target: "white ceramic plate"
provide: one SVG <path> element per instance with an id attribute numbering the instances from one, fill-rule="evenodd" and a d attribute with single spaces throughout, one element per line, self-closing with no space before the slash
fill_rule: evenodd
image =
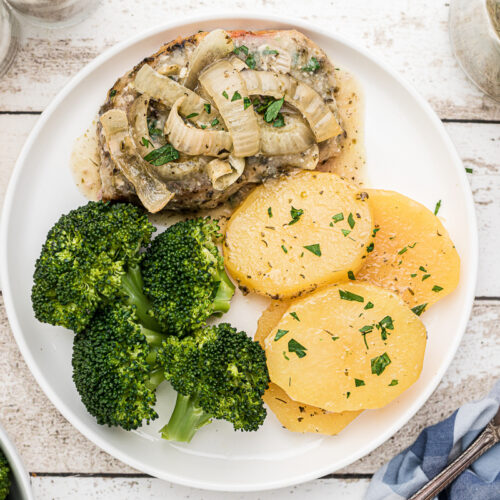
<path id="1" fill-rule="evenodd" d="M 2 450 L 9 463 L 11 470 L 11 486 L 9 494 L 9 499 L 14 500 L 34 500 L 33 492 L 32 492 L 29 475 L 26 471 L 22 461 L 14 445 L 10 440 L 6 432 L 0 424 L 0 450 Z"/>
<path id="2" fill-rule="evenodd" d="M 105 52 L 78 74 L 59 94 L 43 114 L 30 136 L 18 160 L 8 191 L 3 213 L 1 271 L 4 297 L 10 322 L 20 348 L 37 381 L 62 414 L 81 432 L 104 450 L 132 466 L 154 476 L 193 487 L 222 490 L 251 491 L 281 487 L 309 480 L 334 471 L 365 455 L 389 438 L 421 407 L 440 381 L 458 346 L 469 316 L 474 294 L 477 262 L 477 237 L 472 197 L 461 162 L 441 123 L 426 102 L 408 85 L 382 63 L 351 43 L 302 22 L 250 15 L 238 17 L 220 15 L 173 23 L 146 32 Z M 189 446 L 171 444 L 159 439 L 158 430 L 168 417 L 174 397 L 164 383 L 160 391 L 160 415 L 163 409 L 165 417 L 135 433 L 98 426 L 82 405 L 71 380 L 71 358 L 72 334 L 62 329 L 37 323 L 31 310 L 30 293 L 34 264 L 48 230 L 61 214 L 86 202 L 74 185 L 67 165 L 73 142 L 91 122 L 111 85 L 128 69 L 173 38 L 219 27 L 233 29 L 297 28 L 318 43 L 336 64 L 352 71 L 360 80 L 366 95 L 366 127 L 367 173 L 369 186 L 397 190 L 433 208 L 438 199 L 443 200 L 440 212 L 462 258 L 461 281 L 458 289 L 423 316 L 429 337 L 423 372 L 417 383 L 393 403 L 381 410 L 365 412 L 337 437 L 295 434 L 284 430 L 271 412 L 262 428 L 257 433 L 234 433 L 229 423 L 217 422 L 202 429 Z M 226 319 L 250 333 L 254 332 L 257 320 L 266 300 L 238 295 Z"/>

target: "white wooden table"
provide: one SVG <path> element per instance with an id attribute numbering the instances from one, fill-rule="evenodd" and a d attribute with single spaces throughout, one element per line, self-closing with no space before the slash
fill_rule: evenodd
<path id="1" fill-rule="evenodd" d="M 422 428 L 447 416 L 460 404 L 485 394 L 500 374 L 500 343 L 498 337 L 500 322 L 500 106 L 480 93 L 464 76 L 453 58 L 448 40 L 447 23 L 449 4 L 444 0 L 272 0 L 253 0 L 251 7 L 257 12 L 284 13 L 310 21 L 354 40 L 380 56 L 410 81 L 431 104 L 444 123 L 466 166 L 474 171 L 469 177 L 476 204 L 480 236 L 480 267 L 475 306 L 467 331 L 453 363 L 436 391 L 417 415 L 390 440 L 366 457 L 334 474 L 296 487 L 255 494 L 220 494 L 180 487 L 141 474 L 101 451 L 74 429 L 56 410 L 38 387 L 17 349 L 2 304 L 0 312 L 0 420 L 16 444 L 31 475 L 36 497 L 40 499 L 244 499 L 280 499 L 293 497 L 349 499 L 362 498 L 370 477 L 379 466 L 412 442 Z M 71 76 L 106 48 L 157 23 L 219 9 L 235 13 L 249 4 L 240 0 L 103 0 L 100 6 L 86 22 L 69 29 L 49 30 L 23 26 L 22 46 L 13 67 L 0 83 L 0 204 L 16 158 L 26 137 L 45 107 Z"/>

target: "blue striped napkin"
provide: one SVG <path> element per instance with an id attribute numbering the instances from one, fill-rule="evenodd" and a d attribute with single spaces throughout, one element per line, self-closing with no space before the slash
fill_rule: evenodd
<path id="1" fill-rule="evenodd" d="M 415 443 L 398 455 L 376 472 L 366 493 L 365 500 L 406 500 L 467 448 L 498 411 L 500 400 L 500 380 L 487 397 L 483 400 L 466 404 L 457 410 L 447 419 L 422 431 Z M 439 495 L 439 500 L 500 500 L 500 442 L 481 457 L 468 469 L 444 492 Z"/>

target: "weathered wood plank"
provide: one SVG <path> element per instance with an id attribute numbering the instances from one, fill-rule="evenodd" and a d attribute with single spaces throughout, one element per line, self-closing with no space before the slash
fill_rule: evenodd
<path id="1" fill-rule="evenodd" d="M 12 337 L 3 306 L 0 310 L 0 371 L 3 375 L 0 387 L 0 420 L 16 444 L 28 470 L 36 472 L 68 472 L 127 473 L 133 470 L 101 451 L 75 430 L 59 413 L 42 392 L 26 366 Z M 475 305 L 472 318 L 454 361 L 438 388 L 427 403 L 408 424 L 392 438 L 366 457 L 339 472 L 346 473 L 372 473 L 382 464 L 412 442 L 423 427 L 436 422 L 453 412 L 456 407 L 465 402 L 485 395 L 498 375 L 498 360 L 500 356 L 500 345 L 497 340 L 497 331 L 500 320 L 500 301 L 478 301 Z"/>
<path id="2" fill-rule="evenodd" d="M 491 270 L 497 261 L 497 250 L 500 246 L 500 220 L 498 216 L 500 195 L 500 126 L 495 124 L 445 123 L 446 128 L 454 142 L 460 155 L 464 162 L 465 167 L 473 169 L 473 173 L 469 177 L 475 200 L 480 234 L 480 248 L 481 256 L 477 295 L 482 296 L 500 296 L 500 282 Z M 2 206 L 7 182 L 21 148 L 28 134 L 38 119 L 37 115 L 0 115 L 0 132 L 2 139 L 2 155 L 0 155 L 0 207 Z"/>
<path id="3" fill-rule="evenodd" d="M 338 33 L 369 49 L 388 63 L 410 81 L 431 104 L 441 117 L 500 120 L 500 106 L 485 96 L 469 82 L 453 58 L 448 38 L 448 1 L 422 0 L 418 2 L 402 2 L 398 0 L 353 0 L 349 2 L 325 2 L 321 0 L 314 0 L 307 2 L 294 2 L 287 13 Z M 14 64 L 6 77 L 0 81 L 0 110 L 42 110 L 62 86 L 84 65 L 112 45 L 151 27 L 153 11 L 155 21 L 159 22 L 212 11 L 212 4 L 203 0 L 149 0 L 147 8 L 134 8 L 134 3 L 121 0 L 109 0 L 101 4 L 89 19 L 70 29 L 50 30 L 23 26 L 22 47 Z M 257 12 L 266 12 L 283 15 L 283 3 L 278 0 L 255 0 L 251 6 Z M 236 13 L 238 8 L 246 8 L 247 4 L 241 0 L 220 0 L 217 4 L 218 9 Z"/>
<path id="4" fill-rule="evenodd" d="M 306 498 L 310 500 L 318 500 L 328 498 L 335 498 L 335 500 L 361 500 L 369 482 L 369 479 L 323 479 L 302 484 L 294 487 L 256 493 L 233 493 L 211 492 L 176 485 L 152 478 L 105 478 L 61 477 L 32 477 L 32 483 L 35 496 L 38 500 L 92 500 L 96 499 L 117 500 L 143 498 L 159 500 L 179 500 L 183 499 L 198 500 L 253 500 L 257 498 L 261 500 L 288 500 L 292 494 L 294 498 Z"/>

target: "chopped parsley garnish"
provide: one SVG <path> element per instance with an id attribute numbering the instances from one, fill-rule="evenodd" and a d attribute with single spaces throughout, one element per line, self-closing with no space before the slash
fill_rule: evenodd
<path id="1" fill-rule="evenodd" d="M 340 222 L 340 221 L 344 220 L 344 216 L 343 213 L 338 213 L 332 217 L 334 223 Z"/>
<path id="2" fill-rule="evenodd" d="M 367 246 L 366 250 L 368 254 L 369 253 L 373 251 L 374 249 L 374 243 L 372 242 Z"/>
<path id="3" fill-rule="evenodd" d="M 231 99 L 231 102 L 233 102 L 237 100 L 240 100 L 242 98 L 240 94 L 238 93 L 240 92 L 235 91 Z"/>
<path id="4" fill-rule="evenodd" d="M 372 359 L 371 360 L 371 370 L 372 374 L 377 374 L 375 375 L 380 376 L 388 365 L 392 362 L 391 361 L 387 353 L 385 351 L 385 353 Z"/>
<path id="5" fill-rule="evenodd" d="M 116 89 L 112 89 L 114 90 L 111 90 L 109 96 L 110 94 L 110 98 L 112 98 L 117 94 L 117 90 Z"/>
<path id="6" fill-rule="evenodd" d="M 266 47 L 263 51 L 263 55 L 278 55 L 278 51 L 274 49 L 269 49 L 269 47 Z"/>
<path id="7" fill-rule="evenodd" d="M 210 114 L 211 112 L 211 104 L 209 103 L 205 103 L 204 105 L 204 109 L 207 114 Z"/>
<path id="8" fill-rule="evenodd" d="M 432 291 L 435 292 L 439 292 L 443 290 L 443 287 L 441 287 L 437 285 L 435 285 L 434 287 L 433 285 Z"/>
<path id="9" fill-rule="evenodd" d="M 290 212 L 292 219 L 288 224 L 288 225 L 292 225 L 299 221 L 300 217 L 302 216 L 304 212 L 303 209 L 297 209 L 292 206 Z"/>
<path id="10" fill-rule="evenodd" d="M 466 167 L 465 170 L 467 173 L 471 173 L 471 174 L 473 173 L 473 169 L 471 168 Z"/>
<path id="11" fill-rule="evenodd" d="M 160 166 L 178 159 L 179 157 L 179 152 L 170 144 L 165 144 L 165 145 L 148 153 L 143 159 L 155 166 Z"/>
<path id="12" fill-rule="evenodd" d="M 249 51 L 249 49 L 244 45 L 240 45 L 242 46 L 236 47 L 233 50 L 233 52 L 237 55 L 241 52 L 242 52 L 246 55 L 248 55 Z"/>
<path id="13" fill-rule="evenodd" d="M 365 384 L 364 380 L 354 378 L 355 384 L 356 387 L 364 386 Z"/>
<path id="14" fill-rule="evenodd" d="M 373 325 L 366 325 L 361 328 L 358 330 L 362 333 L 371 333 L 373 330 Z"/>
<path id="15" fill-rule="evenodd" d="M 284 253 L 288 253 L 288 251 L 284 245 L 281 245 L 281 247 Z"/>
<path id="16" fill-rule="evenodd" d="M 417 276 L 417 274 L 415 273 L 413 273 L 409 275 L 411 276 L 409 277 L 413 278 Z"/>
<path id="17" fill-rule="evenodd" d="M 144 137 L 142 137 L 141 142 L 145 147 L 150 147 L 148 146 L 154 147 L 150 140 Z"/>
<path id="18" fill-rule="evenodd" d="M 307 65 L 301 68 L 302 71 L 311 72 L 316 72 L 321 66 L 319 62 L 316 57 L 311 57 Z"/>
<path id="19" fill-rule="evenodd" d="M 264 120 L 269 123 L 273 122 L 277 117 L 279 112 L 281 109 L 284 103 L 284 98 L 283 98 L 275 100 L 268 105 L 264 115 Z"/>
<path id="20" fill-rule="evenodd" d="M 267 211 L 269 218 L 272 218 L 273 217 L 272 208 L 273 207 L 268 207 Z"/>
<path id="21" fill-rule="evenodd" d="M 424 274 L 422 277 L 422 281 L 424 281 L 430 277 L 432 275 L 430 274 Z"/>
<path id="22" fill-rule="evenodd" d="M 300 322 L 300 320 L 296 312 L 291 312 L 290 314 L 292 317 L 293 318 L 298 321 Z"/>
<path id="23" fill-rule="evenodd" d="M 333 336 L 331 337 L 332 341 L 335 341 L 339 339 L 341 337 L 335 336 Z"/>
<path id="24" fill-rule="evenodd" d="M 352 213 L 349 213 L 348 219 L 347 220 L 349 225 L 351 229 L 353 229 L 355 225 L 355 221 Z"/>
<path id="25" fill-rule="evenodd" d="M 347 400 L 350 396 L 351 392 L 347 392 L 346 395 Z"/>
<path id="26" fill-rule="evenodd" d="M 352 270 L 349 270 L 347 274 L 349 279 L 351 280 L 355 280 L 355 276 Z"/>
<path id="27" fill-rule="evenodd" d="M 405 251 L 406 253 L 408 249 L 406 246 L 404 247 L 399 251 L 398 250 L 398 255 L 401 255 L 405 253 Z"/>
<path id="28" fill-rule="evenodd" d="M 303 247 L 315 255 L 319 257 L 322 255 L 321 252 L 320 245 L 318 244 L 311 244 L 313 245 L 308 245 Z"/>
<path id="29" fill-rule="evenodd" d="M 366 310 L 370 309 L 374 307 L 374 304 L 370 301 L 365 305 L 364 309 Z"/>
<path id="30" fill-rule="evenodd" d="M 285 126 L 284 117 L 282 113 L 278 113 L 278 114 L 276 118 L 273 123 L 273 127 L 278 128 L 280 128 Z"/>
<path id="31" fill-rule="evenodd" d="M 342 229 L 341 231 L 345 238 L 346 237 L 350 234 L 351 231 L 346 229 Z"/>
<path id="32" fill-rule="evenodd" d="M 245 110 L 252 105 L 252 104 L 251 100 L 247 97 L 246 97 L 243 99 L 244 109 Z"/>
<path id="33" fill-rule="evenodd" d="M 421 267 L 420 265 L 419 270 L 423 272 L 427 272 L 427 271 L 422 265 Z"/>
<path id="34" fill-rule="evenodd" d="M 202 128 L 200 129 L 206 129 L 207 127 L 208 126 L 203 124 L 199 126 Z"/>
<path id="35" fill-rule="evenodd" d="M 212 128 L 213 127 L 217 125 L 218 123 L 219 125 L 219 121 L 216 117 L 211 123 Z"/>
<path id="36" fill-rule="evenodd" d="M 418 316 L 419 316 L 424 312 L 427 305 L 427 303 L 426 303 L 415 306 L 411 310 Z"/>
<path id="37" fill-rule="evenodd" d="M 339 289 L 339 294 L 341 299 L 351 301 L 364 302 L 364 297 L 361 296 L 353 293 L 349 291 Z"/>
<path id="38" fill-rule="evenodd" d="M 394 330 L 394 327 L 392 317 L 388 316 L 385 316 L 376 326 L 377 326 L 377 328 L 381 330 L 381 336 L 382 340 L 386 340 L 388 334 L 387 330 Z"/>
<path id="39" fill-rule="evenodd" d="M 288 343 L 288 350 L 291 354 L 293 352 L 300 358 L 302 358 L 306 356 L 306 354 L 307 348 L 303 346 L 298 342 L 294 339 L 290 339 Z"/>
<path id="40" fill-rule="evenodd" d="M 285 351 L 283 351 L 283 356 L 288 362 L 289 360 L 289 359 Z"/>
<path id="41" fill-rule="evenodd" d="M 156 120 L 153 121 L 148 119 L 147 123 L 148 125 L 148 132 L 150 137 L 161 136 L 163 136 L 163 132 L 160 128 L 156 128 Z"/>
<path id="42" fill-rule="evenodd" d="M 274 341 L 277 341 L 289 332 L 289 330 L 278 329 L 278 330 L 275 336 Z"/>
<path id="43" fill-rule="evenodd" d="M 222 92 L 222 96 L 226 99 L 229 99 L 229 97 L 226 91 L 225 90 Z"/>
<path id="44" fill-rule="evenodd" d="M 398 385 L 398 381 L 397 379 L 393 379 L 390 383 L 389 386 L 393 386 Z"/>
<path id="45" fill-rule="evenodd" d="M 256 65 L 256 63 L 255 58 L 253 54 L 249 54 L 246 58 L 245 61 L 249 68 L 251 69 L 255 69 Z"/>
<path id="46" fill-rule="evenodd" d="M 415 242 L 411 245 L 407 245 L 409 246 L 407 247 L 412 249 L 416 246 L 417 242 Z"/>
<path id="47" fill-rule="evenodd" d="M 186 119 L 188 119 L 198 116 L 198 113 L 194 112 L 195 113 L 192 113 L 186 116 Z"/>
<path id="48" fill-rule="evenodd" d="M 376 235 L 376 234 L 380 229 L 381 228 L 377 227 L 373 229 L 372 235 L 373 239 Z"/>
<path id="49" fill-rule="evenodd" d="M 436 204 L 434 212 L 434 215 L 437 215 L 439 211 L 441 206 L 442 200 L 439 200 Z"/>

